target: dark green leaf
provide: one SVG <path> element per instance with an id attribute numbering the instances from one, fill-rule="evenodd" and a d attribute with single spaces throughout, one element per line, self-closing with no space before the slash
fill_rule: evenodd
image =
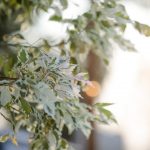
<path id="1" fill-rule="evenodd" d="M 55 15 L 51 17 L 50 16 L 50 20 L 55 21 L 61 21 L 62 20 L 62 16 Z"/>
<path id="2" fill-rule="evenodd" d="M 25 99 L 21 98 L 20 99 L 21 105 L 26 114 L 30 114 L 32 110 L 30 105 L 29 102 L 28 103 Z"/>
<path id="3" fill-rule="evenodd" d="M 20 62 L 25 63 L 29 58 L 27 51 L 25 49 L 21 49 L 18 55 L 18 59 Z"/>

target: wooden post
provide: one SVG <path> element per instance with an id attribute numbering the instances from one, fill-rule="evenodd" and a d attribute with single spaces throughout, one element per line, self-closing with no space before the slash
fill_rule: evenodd
<path id="1" fill-rule="evenodd" d="M 101 83 L 104 76 L 105 70 L 104 64 L 102 60 L 101 60 L 99 56 L 97 56 L 94 52 L 90 51 L 87 59 L 87 70 L 89 74 L 89 80 L 91 81 L 95 81 L 99 83 Z M 95 139 L 96 141 L 94 132 L 95 128 L 95 124 L 93 123 L 92 122 L 93 130 L 91 133 L 90 137 L 88 141 L 88 150 L 95 150 Z M 84 98 L 89 105 L 92 105 L 95 99 L 95 97 L 91 97 L 86 95 L 87 94 L 84 94 Z"/>

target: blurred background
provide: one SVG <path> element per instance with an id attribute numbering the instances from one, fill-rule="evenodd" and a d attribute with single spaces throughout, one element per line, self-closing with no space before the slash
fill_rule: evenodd
<path id="1" fill-rule="evenodd" d="M 95 101 L 110 102 L 115 104 L 109 107 L 109 108 L 113 113 L 115 117 L 119 124 L 100 125 L 96 125 L 92 140 L 87 141 L 80 131 L 76 132 L 71 139 L 70 143 L 74 145 L 76 150 L 87 150 L 88 141 L 93 143 L 95 150 L 150 150 L 150 82 L 150 38 L 144 36 L 138 33 L 133 27 L 129 25 L 126 30 L 124 36 L 133 42 L 137 51 L 135 52 L 124 51 L 120 49 L 114 44 L 114 48 L 112 57 L 109 64 L 106 69 L 107 69 L 107 73 L 103 77 L 101 84 L 101 88 L 99 96 Z M 41 38 L 48 39 L 56 43 L 67 37 L 66 33 L 67 25 L 62 26 L 61 24 L 55 23 L 48 21 L 49 16 L 51 12 L 47 13 L 42 13 L 39 17 L 34 20 L 35 24 L 29 28 L 22 29 L 22 34 L 29 43 L 34 43 Z M 150 25 L 150 0 L 129 0 L 123 2 L 131 19 L 139 21 L 148 25 Z M 63 15 L 64 18 L 75 18 L 89 9 L 90 5 L 88 0 L 83 1 L 79 0 L 72 0 L 72 2 L 66 10 Z M 28 134 L 23 131 L 18 134 L 19 143 L 19 147 L 17 147 L 8 142 L 0 145 L 0 150 L 28 150 L 27 142 Z M 0 115 L 0 131 L 7 132 L 7 122 Z M 99 67 L 96 71 L 103 72 L 104 67 Z M 74 6 L 73 2 L 78 3 L 78 8 L 75 4 Z M 100 63 L 96 65 L 101 66 Z"/>
<path id="2" fill-rule="evenodd" d="M 109 72 L 104 79 L 100 96 L 97 100 L 104 101 L 110 101 L 114 103 L 114 104 L 110 109 L 114 114 L 118 122 L 118 125 L 114 125 L 99 127 L 101 131 L 105 131 L 109 136 L 107 141 L 105 136 L 102 136 L 100 142 L 101 142 L 102 150 L 119 150 L 123 149 L 128 150 L 150 150 L 150 121 L 149 117 L 150 113 L 150 38 L 145 37 L 141 35 L 132 27 L 128 26 L 124 36 L 131 40 L 134 44 L 138 52 L 131 52 L 123 51 L 119 49 L 115 48 L 114 54 L 110 65 Z M 132 0 L 126 1 L 125 5 L 128 13 L 131 19 L 139 21 L 146 24 L 150 25 L 150 19 L 149 21 L 150 11 L 150 0 Z M 115 141 L 116 134 L 120 137 L 120 141 L 118 138 L 118 147 L 115 147 L 114 142 L 117 146 L 117 137 Z M 119 143 L 123 142 L 122 143 L 122 147 L 119 147 Z"/>

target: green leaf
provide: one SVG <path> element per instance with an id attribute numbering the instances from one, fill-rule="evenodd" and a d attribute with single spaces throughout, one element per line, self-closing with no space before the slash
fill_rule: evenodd
<path id="1" fill-rule="evenodd" d="M 3 89 L 0 90 L 1 94 L 0 97 L 0 101 L 1 105 L 5 106 L 9 101 L 10 103 L 11 97 L 11 95 L 9 90 L 8 87 L 0 87 Z"/>
<path id="2" fill-rule="evenodd" d="M 102 107 L 110 106 L 114 104 L 112 103 L 96 103 L 95 106 L 103 108 Z"/>
<path id="3" fill-rule="evenodd" d="M 69 135 L 70 134 L 74 131 L 75 127 L 74 124 L 73 119 L 69 113 L 67 112 L 65 113 L 64 114 L 64 120 L 68 130 Z"/>
<path id="4" fill-rule="evenodd" d="M 18 55 L 18 59 L 20 62 L 25 63 L 29 58 L 29 56 L 26 50 L 25 49 L 21 49 Z"/>
<path id="5" fill-rule="evenodd" d="M 107 110 L 105 107 L 112 105 L 114 104 L 112 103 L 96 103 L 94 106 L 100 113 L 101 116 L 103 121 L 106 123 L 110 122 L 108 121 L 112 121 L 116 123 L 117 123 L 116 118 L 115 120 L 114 116 L 111 111 Z"/>
<path id="6" fill-rule="evenodd" d="M 90 123 L 86 124 L 83 124 L 83 127 L 82 125 L 81 130 L 87 139 L 88 139 L 91 133 L 92 128 L 90 124 Z"/>
<path id="7" fill-rule="evenodd" d="M 50 6 L 51 4 L 52 6 L 53 0 L 48 0 L 48 5 Z"/>
<path id="8" fill-rule="evenodd" d="M 68 7 L 68 0 L 60 0 L 61 4 L 62 5 L 64 9 Z"/>
<path id="9" fill-rule="evenodd" d="M 26 114 L 28 114 L 32 111 L 31 108 L 30 104 L 25 100 L 22 98 L 20 98 L 20 100 L 22 107 Z"/>
<path id="10" fill-rule="evenodd" d="M 7 135 L 0 136 L 0 142 L 4 143 L 5 142 L 10 138 L 10 135 L 9 134 L 5 134 Z"/>
<path id="11" fill-rule="evenodd" d="M 55 134 L 54 135 L 53 131 L 50 131 L 48 135 L 49 146 L 51 150 L 52 148 L 52 150 L 56 149 L 56 144 L 57 142 Z"/>
<path id="12" fill-rule="evenodd" d="M 18 146 L 18 144 L 17 140 L 15 136 L 11 136 L 10 138 L 12 143 L 17 146 Z"/>
<path id="13" fill-rule="evenodd" d="M 106 20 L 102 20 L 101 22 L 104 27 L 109 28 L 111 26 L 109 22 Z"/>
<path id="14" fill-rule="evenodd" d="M 54 21 L 61 21 L 62 20 L 62 16 L 55 15 L 49 18 L 51 19 L 49 20 Z"/>
<path id="15" fill-rule="evenodd" d="M 103 108 L 99 109 L 101 110 L 101 114 L 102 113 L 106 116 L 108 116 L 106 117 L 110 119 L 112 115 L 112 113 L 108 110 Z"/>
<path id="16" fill-rule="evenodd" d="M 145 35 L 146 36 L 150 36 L 150 26 L 140 23 L 136 21 L 134 27 L 135 25 L 135 27 L 140 33 Z"/>
<path id="17" fill-rule="evenodd" d="M 117 123 L 117 121 L 114 117 L 111 111 L 110 111 L 106 109 L 102 108 L 101 111 L 101 113 L 108 119 L 108 123 L 110 121 L 116 122 L 114 123 Z"/>
<path id="18" fill-rule="evenodd" d="M 68 148 L 68 144 L 66 140 L 64 139 L 61 140 L 61 145 L 60 143 L 62 150 L 67 150 Z"/>
<path id="19" fill-rule="evenodd" d="M 55 113 L 55 103 L 57 99 L 56 98 L 55 94 L 46 83 L 42 82 L 39 82 L 35 87 L 35 93 L 36 97 L 40 104 L 42 104 L 44 107 L 45 112 L 49 115 L 53 117 L 54 117 Z"/>
<path id="20" fill-rule="evenodd" d="M 109 60 L 107 58 L 103 58 L 104 63 L 107 65 L 109 65 Z"/>

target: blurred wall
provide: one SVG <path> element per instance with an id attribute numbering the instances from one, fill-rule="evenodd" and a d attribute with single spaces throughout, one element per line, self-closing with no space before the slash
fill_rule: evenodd
<path id="1" fill-rule="evenodd" d="M 129 2 L 133 2 L 138 4 L 144 7 L 148 7 L 146 8 L 150 7 L 150 0 L 126 0 Z"/>
<path id="2" fill-rule="evenodd" d="M 125 150 L 150 150 L 150 90 L 150 38 L 147 38 L 137 32 L 132 26 L 128 26 L 124 36 L 131 40 L 135 45 L 137 52 L 131 52 L 123 51 L 114 45 L 114 52 L 112 60 L 110 62 L 109 73 L 104 82 L 103 85 L 101 96 L 98 100 L 115 103 L 110 108 L 118 121 L 118 125 L 112 125 L 108 127 L 104 126 L 100 128 L 117 134 L 118 132 L 122 136 L 125 147 Z M 146 24 L 150 25 L 150 1 L 146 0 L 131 0 L 125 3 L 126 8 L 128 12 L 132 19 L 139 21 Z"/>

